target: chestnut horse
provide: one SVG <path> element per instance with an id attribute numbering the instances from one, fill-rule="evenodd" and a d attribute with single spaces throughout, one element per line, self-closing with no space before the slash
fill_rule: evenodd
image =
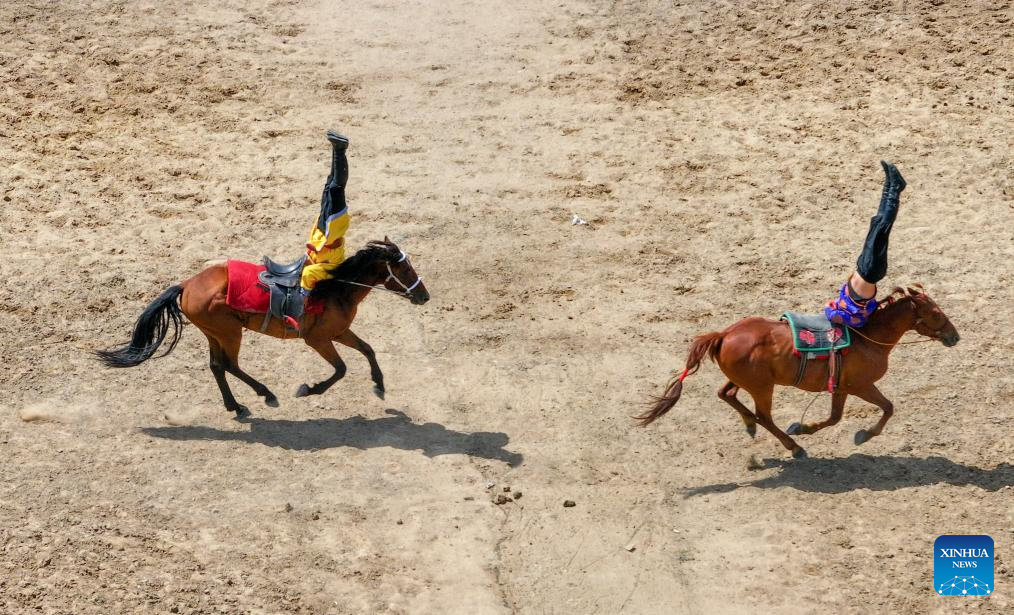
<path id="1" fill-rule="evenodd" d="M 264 385 L 243 371 L 238 364 L 243 328 L 259 331 L 266 315 L 237 311 L 227 305 L 228 270 L 226 264 L 217 264 L 207 268 L 193 277 L 166 290 L 144 310 L 136 323 L 131 341 L 122 347 L 97 352 L 98 357 L 109 367 L 133 367 L 151 358 L 172 329 L 168 347 L 160 356 L 168 354 L 179 343 L 183 314 L 207 336 L 210 350 L 210 368 L 220 389 L 226 410 L 236 413 L 238 418 L 248 414 L 248 409 L 236 401 L 225 378 L 226 371 L 248 385 L 272 407 L 279 405 L 276 396 Z M 345 375 L 346 368 L 332 341 L 337 341 L 362 353 L 369 362 L 376 393 L 382 398 L 384 393 L 383 375 L 372 348 L 349 329 L 360 304 L 372 289 L 386 290 L 407 298 L 414 304 L 421 305 L 429 301 L 429 294 L 407 257 L 395 244 L 385 237 L 383 241 L 371 242 L 337 267 L 329 280 L 319 281 L 312 294 L 324 300 L 325 308 L 321 314 L 305 314 L 301 329 L 304 342 L 318 352 L 335 370 L 332 376 L 314 385 L 301 384 L 295 397 L 322 394 Z M 264 333 L 273 337 L 295 339 L 295 335 L 279 319 L 271 319 Z"/>
<path id="2" fill-rule="evenodd" d="M 750 436 L 755 438 L 757 422 L 766 428 L 798 459 L 807 454 L 788 434 L 777 427 L 771 417 L 774 385 L 791 386 L 810 392 L 824 391 L 829 378 L 827 361 L 810 361 L 800 383 L 794 386 L 801 360 L 794 355 L 793 339 L 787 322 L 749 316 L 722 331 L 706 333 L 695 338 L 691 344 L 685 370 L 668 384 L 663 396 L 656 399 L 651 408 L 636 418 L 642 426 L 650 424 L 670 410 L 681 396 L 683 379 L 697 371 L 706 353 L 716 363 L 729 380 L 717 390 L 718 397 L 734 408 L 740 415 Z M 913 330 L 948 347 L 954 346 L 960 340 L 956 329 L 935 302 L 919 288 L 896 288 L 872 315 L 861 331 L 853 329 L 852 343 L 842 365 L 839 386 L 833 391 L 830 417 L 820 423 L 794 424 L 787 430 L 793 434 L 811 434 L 839 422 L 848 395 L 854 395 L 879 407 L 883 413 L 878 423 L 870 429 L 857 431 L 854 442 L 858 445 L 880 434 L 893 412 L 893 405 L 874 384 L 887 372 L 889 354 L 905 332 Z M 736 396 L 740 388 L 746 390 L 754 398 L 755 412 L 751 412 Z"/>

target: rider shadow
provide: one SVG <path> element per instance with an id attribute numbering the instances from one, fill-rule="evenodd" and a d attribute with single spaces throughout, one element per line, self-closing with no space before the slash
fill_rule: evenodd
<path id="1" fill-rule="evenodd" d="M 436 423 L 416 424 L 402 411 L 387 408 L 388 418 L 370 419 L 358 416 L 341 419 L 325 418 L 300 421 L 247 418 L 239 421 L 250 425 L 249 431 L 228 431 L 206 426 L 152 427 L 140 429 L 149 436 L 174 440 L 211 440 L 244 442 L 300 451 L 347 447 L 362 449 L 387 447 L 405 450 L 419 450 L 428 457 L 450 454 L 460 454 L 505 462 L 514 467 L 522 463 L 523 455 L 505 450 L 510 438 L 503 432 L 457 432 Z"/>
<path id="2" fill-rule="evenodd" d="M 782 468 L 779 474 L 750 482 L 713 484 L 683 490 L 684 498 L 707 494 L 731 492 L 742 487 L 766 489 L 789 487 L 800 491 L 836 494 L 862 489 L 877 491 L 891 491 L 902 488 L 943 484 L 976 486 L 987 491 L 996 491 L 1006 486 L 1014 485 L 1014 464 L 1002 463 L 991 471 L 954 462 L 942 457 L 934 456 L 924 458 L 883 456 L 854 454 L 846 458 L 788 460 L 780 459 L 765 459 L 763 469 Z"/>

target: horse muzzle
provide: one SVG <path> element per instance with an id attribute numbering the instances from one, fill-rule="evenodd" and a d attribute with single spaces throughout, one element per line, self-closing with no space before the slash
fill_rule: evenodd
<path id="1" fill-rule="evenodd" d="M 946 347 L 952 347 L 956 345 L 960 339 L 960 335 L 955 332 L 955 333 L 948 335 L 941 335 L 940 338 L 941 343 Z"/>
<path id="2" fill-rule="evenodd" d="M 412 293 L 409 297 L 411 303 L 415 305 L 422 305 L 428 302 L 430 298 L 428 291 L 424 287 Z"/>

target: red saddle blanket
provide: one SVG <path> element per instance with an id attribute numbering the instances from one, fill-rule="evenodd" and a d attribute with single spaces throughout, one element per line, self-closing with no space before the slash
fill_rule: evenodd
<path id="1" fill-rule="evenodd" d="M 254 313 L 267 313 L 269 309 L 269 292 L 267 287 L 261 283 L 258 277 L 260 272 L 265 270 L 265 266 L 237 260 L 227 260 L 228 281 L 227 292 L 227 306 L 240 311 Z M 307 298 L 304 308 L 305 314 L 321 314 L 324 309 L 324 302 L 317 298 Z"/>

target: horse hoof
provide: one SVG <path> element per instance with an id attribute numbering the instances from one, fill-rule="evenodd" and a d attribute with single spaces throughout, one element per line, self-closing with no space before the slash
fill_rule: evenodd
<path id="1" fill-rule="evenodd" d="M 302 384 L 297 390 L 295 394 L 296 398 L 304 397 L 310 395 L 310 388 L 307 384 Z"/>
<path id="2" fill-rule="evenodd" d="M 798 459 L 804 459 L 808 457 L 807 453 L 806 453 L 805 449 L 801 448 L 802 447 L 797 447 L 792 453 L 793 458 Z"/>
<path id="3" fill-rule="evenodd" d="M 240 405 L 234 410 L 236 419 L 240 419 L 245 418 L 251 415 L 249 410 L 246 406 Z"/>
<path id="4" fill-rule="evenodd" d="M 855 445 L 860 445 L 868 441 L 871 437 L 869 433 L 865 430 L 860 430 L 855 433 L 854 440 Z"/>
<path id="5" fill-rule="evenodd" d="M 275 408 L 279 407 L 279 402 L 276 396 L 272 395 L 265 397 L 265 403 L 268 407 Z"/>
<path id="6" fill-rule="evenodd" d="M 795 422 L 788 426 L 788 428 L 784 431 L 788 435 L 796 435 L 802 433 L 802 427 L 799 422 Z"/>
<path id="7" fill-rule="evenodd" d="M 752 438 L 756 438 L 756 425 L 754 424 L 750 424 L 752 425 L 747 425 L 745 429 L 746 433 Z"/>
<path id="8" fill-rule="evenodd" d="M 373 389 L 374 394 L 380 399 L 383 400 L 385 399 L 385 389 L 379 386 L 374 386 Z"/>

